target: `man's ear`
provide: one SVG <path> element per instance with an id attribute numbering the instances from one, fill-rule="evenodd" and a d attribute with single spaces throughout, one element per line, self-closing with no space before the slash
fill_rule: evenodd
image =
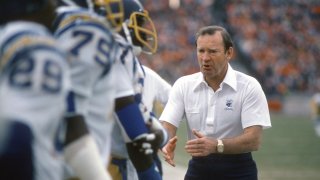
<path id="1" fill-rule="evenodd" d="M 229 48 L 226 53 L 227 59 L 230 60 L 232 58 L 234 49 L 232 48 L 234 47 L 229 47 Z"/>

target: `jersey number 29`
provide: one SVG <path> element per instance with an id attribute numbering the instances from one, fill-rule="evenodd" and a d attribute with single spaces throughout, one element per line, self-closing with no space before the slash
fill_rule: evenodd
<path id="1" fill-rule="evenodd" d="M 62 83 L 62 69 L 58 63 L 49 59 L 45 59 L 42 61 L 38 61 L 32 56 L 27 55 L 18 59 L 16 63 L 10 72 L 9 77 L 9 81 L 10 85 L 14 87 L 23 89 L 32 88 L 36 88 L 38 87 L 44 91 L 48 93 L 56 93 L 60 92 Z"/>

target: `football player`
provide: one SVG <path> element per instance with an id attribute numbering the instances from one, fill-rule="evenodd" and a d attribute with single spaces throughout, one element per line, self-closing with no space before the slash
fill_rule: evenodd
<path id="1" fill-rule="evenodd" d="M 320 137 L 320 92 L 316 92 L 311 98 L 310 102 L 311 112 L 311 119 L 312 119 L 314 123 L 314 127 L 316 135 L 319 137 Z"/>
<path id="2" fill-rule="evenodd" d="M 101 162 L 96 146 L 87 129 L 81 115 L 70 114 L 65 118 L 67 96 L 70 92 L 70 74 L 68 66 L 70 62 L 67 54 L 54 39 L 49 31 L 43 25 L 50 27 L 55 14 L 55 0 L 2 0 L 0 4 L 0 24 L 5 25 L 0 28 L 0 73 L 0 122 L 8 127 L 2 132 L 1 141 L 5 143 L 1 147 L 0 163 L 2 168 L 0 179 L 40 179 L 61 180 L 63 176 L 63 161 L 64 157 L 71 167 L 76 170 L 76 175 L 82 179 L 110 179 Z M 63 128 L 66 122 L 66 139 Z M 62 153 L 63 144 L 65 153 L 63 159 Z"/>
<path id="3" fill-rule="evenodd" d="M 62 164 L 63 160 L 61 144 L 60 128 L 63 122 L 63 118 L 65 110 L 65 102 L 67 94 L 69 90 L 69 73 L 66 53 L 59 46 L 48 29 L 54 17 L 55 3 L 50 0 L 0 0 L 0 7 L 0 112 L 1 132 L 0 169 L 0 179 L 29 180 L 33 179 L 40 180 L 61 180 L 63 172 Z M 2 127 L 6 124 L 6 128 Z"/>
<path id="4" fill-rule="evenodd" d="M 143 64 L 143 69 L 145 73 L 144 84 L 144 86 L 142 96 L 142 100 L 145 105 L 148 109 L 153 110 L 157 114 L 161 113 L 164 107 L 164 106 L 168 100 L 170 91 L 171 89 L 171 85 L 158 74 L 155 71 L 144 65 Z M 137 174 L 135 169 L 130 160 L 128 160 L 127 163 L 127 172 L 128 172 L 127 176 L 132 180 L 138 180 Z M 162 163 L 156 150 L 153 155 L 153 158 L 161 175 L 162 177 L 163 175 Z"/>
<path id="5" fill-rule="evenodd" d="M 92 18 L 86 14 L 100 11 L 100 15 L 107 16 L 109 22 L 110 15 L 106 6 L 102 6 L 103 1 L 64 1 L 67 3 L 87 8 L 84 12 L 78 8 L 71 7 L 59 9 L 59 15 L 57 19 L 58 24 L 58 29 L 56 32 L 57 37 L 63 41 L 67 38 L 72 44 L 65 44 L 67 49 L 80 61 L 70 66 L 74 72 L 73 79 L 79 79 L 78 82 L 84 82 L 74 87 L 74 91 L 78 92 L 71 100 L 75 101 L 76 108 L 73 108 L 78 112 L 82 111 L 87 113 L 86 121 L 89 125 L 91 133 L 95 136 L 101 155 L 104 159 L 104 162 L 107 162 L 109 154 L 107 153 L 110 148 L 109 141 L 111 137 L 108 133 L 110 132 L 110 119 L 105 117 L 105 110 L 109 115 L 112 102 L 105 99 L 108 94 L 108 98 L 112 97 L 113 90 L 111 86 L 116 87 L 117 97 L 115 103 L 115 107 L 119 122 L 129 143 L 140 144 L 132 148 L 134 152 L 148 153 L 152 151 L 149 141 L 153 140 L 155 136 L 149 133 L 139 108 L 134 99 L 134 91 L 131 80 L 133 75 L 127 77 L 128 73 L 120 61 L 120 56 L 125 56 L 132 60 L 128 63 L 133 64 L 132 58 L 130 58 L 131 49 L 124 48 L 130 46 L 124 45 L 120 55 L 115 58 L 116 60 L 110 69 L 110 75 L 117 76 L 117 82 L 113 84 L 111 79 L 103 81 L 103 76 L 92 76 L 90 73 L 99 75 L 99 71 L 96 66 L 99 56 L 109 59 L 112 55 L 112 49 L 107 45 L 111 45 L 112 33 L 109 26 L 108 29 L 97 26 L 97 21 L 100 21 L 102 16 Z M 89 93 L 79 96 L 80 93 L 88 92 L 85 90 L 89 88 Z M 144 168 L 143 173 L 148 175 Z M 106 34 L 103 37 L 100 33 Z M 125 79 L 124 84 L 121 80 Z M 119 22 L 118 19 L 113 22 Z M 100 95 L 104 93 L 105 97 Z M 87 101 L 93 103 L 84 103 Z M 106 39 L 101 42 L 102 38 Z M 130 67 L 130 72 L 133 70 Z M 101 82 L 100 86 L 98 82 Z M 140 158 L 144 158 L 142 155 Z M 104 44 L 106 42 L 110 43 Z M 92 64 L 92 66 L 87 65 Z M 94 78 L 99 77 L 99 79 Z"/>
<path id="6" fill-rule="evenodd" d="M 167 134 L 158 121 L 158 120 L 151 116 L 151 111 L 142 103 L 142 94 L 144 83 L 144 77 L 145 75 L 142 67 L 136 56 L 141 52 L 150 53 L 154 53 L 157 48 L 157 41 L 156 32 L 152 21 L 143 7 L 138 1 L 127 0 L 123 0 L 125 19 L 121 30 L 116 37 L 116 41 L 120 44 L 121 50 L 119 57 L 121 64 L 128 74 L 131 81 L 128 83 L 128 77 L 123 76 L 118 80 L 118 84 L 132 86 L 134 91 L 132 92 L 117 91 L 116 110 L 116 117 L 120 123 L 116 124 L 113 130 L 112 155 L 112 159 L 109 168 L 113 179 L 124 179 L 128 178 L 126 170 L 126 160 L 130 158 L 137 172 L 139 179 L 161 179 L 160 173 L 153 159 L 153 153 L 157 151 L 159 147 L 166 143 L 167 139 Z M 123 130 L 124 128 L 133 129 L 144 127 L 142 124 L 121 123 L 121 119 L 129 119 L 133 117 L 136 119 L 143 118 L 146 124 L 148 129 L 144 130 L 155 134 L 155 140 L 150 141 L 153 150 L 148 152 L 142 152 L 137 148 L 137 144 L 149 144 L 145 141 L 140 142 L 136 141 L 130 142 Z M 119 110 L 122 106 L 120 102 L 118 106 L 117 101 L 130 97 L 135 103 L 125 109 L 127 111 Z M 142 116 L 138 112 L 138 108 L 142 112 Z M 125 135 L 121 137 L 121 131 Z"/>
<path id="7" fill-rule="evenodd" d="M 90 132 L 93 136 L 99 151 L 99 157 L 96 159 L 83 159 L 83 162 L 72 162 L 79 165 L 84 162 L 97 161 L 102 163 L 104 167 L 108 163 L 109 159 L 111 139 L 111 129 L 114 122 L 113 118 L 114 106 L 114 96 L 115 90 L 113 86 L 115 83 L 114 75 L 112 66 L 117 48 L 113 35 L 112 29 L 106 20 L 95 13 L 95 9 L 101 7 L 108 8 L 110 1 L 102 0 L 81 0 L 69 1 L 67 0 L 62 2 L 62 6 L 57 9 L 58 14 L 54 25 L 55 29 L 55 36 L 58 40 L 63 48 L 69 52 L 73 60 L 70 64 L 71 71 L 72 91 L 68 98 L 68 112 L 72 118 L 80 114 L 83 115 Z M 77 175 L 80 170 L 73 167 L 69 169 L 66 178 Z M 82 149 L 81 145 L 74 144 L 73 150 Z M 121 3 L 120 1 L 112 0 L 113 3 Z M 78 127 L 77 121 L 73 125 Z M 72 151 L 65 153 L 72 155 Z M 106 169 L 103 170 L 107 173 Z M 121 16 L 118 18 L 121 20 Z"/>

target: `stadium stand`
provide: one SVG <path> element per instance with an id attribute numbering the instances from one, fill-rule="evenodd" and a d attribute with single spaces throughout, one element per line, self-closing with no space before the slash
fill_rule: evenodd
<path id="1" fill-rule="evenodd" d="M 212 24 L 222 25 L 227 28 L 232 35 L 236 45 L 236 56 L 233 61 L 239 61 L 247 70 L 252 75 L 260 81 L 267 96 L 271 110 L 281 110 L 282 106 L 282 99 L 288 95 L 295 93 L 313 94 L 315 91 L 320 90 L 320 59 L 320 1 L 312 0 L 241 0 L 237 1 L 223 0 L 218 0 L 214 1 L 208 0 L 188 0 L 180 1 L 180 8 L 169 8 L 169 1 L 146 0 L 142 0 L 154 21 L 159 35 L 159 50 L 156 56 L 143 58 L 143 62 L 147 64 L 169 81 L 173 82 L 180 76 L 198 71 L 198 65 L 196 59 L 194 48 L 194 34 L 200 26 Z"/>

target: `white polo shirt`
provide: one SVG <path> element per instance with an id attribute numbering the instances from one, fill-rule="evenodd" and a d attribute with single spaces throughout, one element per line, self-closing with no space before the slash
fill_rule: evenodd
<path id="1" fill-rule="evenodd" d="M 207 136 L 213 137 L 218 139 L 235 137 L 243 133 L 244 128 L 255 125 L 260 125 L 264 128 L 270 128 L 271 124 L 268 106 L 266 97 L 259 83 L 255 78 L 234 70 L 229 64 L 227 73 L 225 78 L 216 92 L 206 83 L 201 72 L 179 78 L 174 84 L 171 90 L 169 98 L 164 110 L 161 115 L 160 120 L 168 122 L 179 128 L 180 121 L 187 119 L 188 137 L 189 140 L 195 138 L 190 130 L 195 129 L 203 133 Z"/>

